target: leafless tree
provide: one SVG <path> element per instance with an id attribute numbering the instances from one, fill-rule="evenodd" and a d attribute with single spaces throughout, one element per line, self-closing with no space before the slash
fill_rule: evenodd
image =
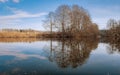
<path id="1" fill-rule="evenodd" d="M 93 34 L 97 35 L 97 33 L 94 33 L 94 32 L 98 32 L 99 30 L 98 30 L 98 26 L 95 24 L 93 24 L 90 17 L 88 11 L 85 9 L 84 8 L 80 7 L 78 5 L 74 5 L 72 7 L 67 5 L 62 5 L 58 7 L 54 13 L 51 14 L 51 13 L 48 15 L 49 17 L 47 18 L 48 19 L 47 21 L 48 21 L 49 24 L 50 24 L 50 28 L 52 32 L 53 24 L 54 24 L 54 26 L 57 29 L 57 31 L 61 32 L 62 37 L 64 37 L 65 35 L 70 35 L 71 34 L 72 36 L 86 36 L 89 35 L 92 32 Z M 47 22 L 45 22 L 46 24 Z M 88 31 L 91 31 L 91 32 Z M 55 15 L 53 16 L 53 15 Z M 55 20 L 53 21 L 53 20 Z M 91 30 L 92 29 L 92 31 Z M 95 30 L 93 31 L 93 30 Z M 52 33 L 51 34 L 52 34 Z"/>
<path id="2" fill-rule="evenodd" d="M 108 28 L 108 35 L 114 37 L 120 37 L 120 21 L 118 20 L 117 22 L 115 19 L 111 19 L 110 20 L 109 19 L 107 24 Z"/>

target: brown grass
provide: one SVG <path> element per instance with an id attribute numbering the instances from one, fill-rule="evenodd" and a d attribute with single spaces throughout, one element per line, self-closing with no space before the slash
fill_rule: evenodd
<path id="1" fill-rule="evenodd" d="M 29 38 L 38 37 L 38 35 L 42 34 L 39 32 L 17 32 L 13 31 L 15 32 L 9 32 L 3 31 L 1 32 L 0 33 L 0 38 Z"/>

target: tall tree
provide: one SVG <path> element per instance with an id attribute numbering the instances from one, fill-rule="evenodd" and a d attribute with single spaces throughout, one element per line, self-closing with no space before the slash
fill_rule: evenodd
<path id="1" fill-rule="evenodd" d="M 69 17 L 70 9 L 68 5 L 62 5 L 60 6 L 59 6 L 55 12 L 56 14 L 56 21 L 57 23 L 56 24 L 59 29 L 59 31 L 63 33 L 64 36 L 64 32 L 65 33 L 70 21 L 69 22 L 70 15 Z"/>
<path id="2" fill-rule="evenodd" d="M 62 5 L 58 7 L 55 12 L 51 14 L 50 12 L 48 16 L 50 17 L 46 18 L 49 20 L 47 20 L 51 27 L 51 31 L 54 23 L 54 25 L 57 30 L 57 31 L 61 32 L 62 36 L 64 37 L 65 35 L 80 36 L 78 35 L 85 36 L 86 36 L 92 32 L 93 34 L 97 34 L 94 32 L 97 31 L 98 33 L 98 27 L 94 24 L 93 24 L 89 15 L 88 11 L 83 8 L 78 6 L 79 5 L 73 5 L 72 7 L 67 5 Z M 45 23 L 47 23 L 46 21 Z M 92 31 L 93 29 L 94 31 Z M 90 30 L 91 32 L 89 32 Z"/>
<path id="3" fill-rule="evenodd" d="M 52 34 L 53 31 L 53 28 L 55 24 L 54 25 L 55 21 L 55 16 L 54 12 L 50 12 L 48 15 L 46 20 L 44 20 L 44 27 L 49 28 L 50 29 L 50 33 L 52 36 L 53 32 Z"/>
<path id="4" fill-rule="evenodd" d="M 116 37 L 120 37 L 120 21 L 116 21 L 115 19 L 111 19 L 107 21 L 109 22 L 107 24 L 108 28 L 108 35 L 111 36 Z"/>

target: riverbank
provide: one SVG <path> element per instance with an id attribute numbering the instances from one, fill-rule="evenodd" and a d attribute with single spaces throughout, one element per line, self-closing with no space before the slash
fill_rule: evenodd
<path id="1" fill-rule="evenodd" d="M 74 38 L 87 37 L 96 37 L 96 35 L 84 35 L 82 34 L 81 36 L 81 33 L 77 33 L 74 35 L 75 34 L 65 33 L 64 34 L 61 32 L 52 32 L 52 34 L 48 31 L 43 31 L 29 30 L 19 30 L 13 29 L 15 30 L 11 29 L 4 29 L 0 31 L 0 38 Z"/>
<path id="2" fill-rule="evenodd" d="M 0 38 L 34 38 L 38 37 L 42 36 L 43 32 L 32 30 L 19 30 L 13 29 L 15 30 L 11 29 L 4 29 L 0 31 Z M 38 36 L 38 35 L 39 35 L 40 36 Z"/>

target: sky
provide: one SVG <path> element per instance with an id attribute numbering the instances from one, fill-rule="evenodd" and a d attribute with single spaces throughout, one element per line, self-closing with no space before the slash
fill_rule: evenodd
<path id="1" fill-rule="evenodd" d="M 0 29 L 5 29 L 9 28 L 18 29 L 32 29 L 44 31 L 46 29 L 43 26 L 43 21 L 48 13 L 51 11 L 55 11 L 58 6 L 65 4 L 72 6 L 72 5 L 76 4 L 83 7 L 84 8 L 88 11 L 91 17 L 93 23 L 97 23 L 99 27 L 99 29 L 106 29 L 107 20 L 112 19 L 120 20 L 120 0 L 0 0 Z"/>

